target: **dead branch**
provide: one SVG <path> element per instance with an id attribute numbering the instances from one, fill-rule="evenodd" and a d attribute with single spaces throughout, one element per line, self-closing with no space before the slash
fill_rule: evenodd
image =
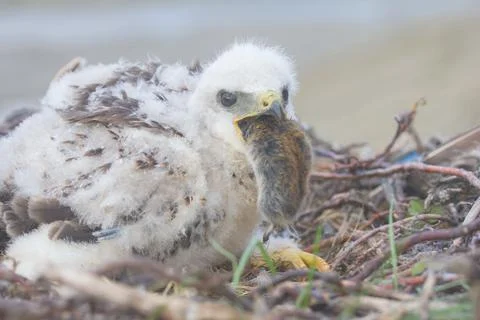
<path id="1" fill-rule="evenodd" d="M 364 282 L 355 282 L 348 280 L 342 280 L 341 283 L 342 287 L 347 291 L 351 293 L 360 293 L 371 296 L 376 297 L 396 300 L 401 301 L 405 301 L 414 300 L 415 296 L 408 294 L 385 289 L 381 287 L 371 284 Z"/>
<path id="2" fill-rule="evenodd" d="M 299 309 L 291 305 L 278 305 L 271 311 L 266 319 L 271 320 L 294 319 L 317 320 L 319 319 L 319 316 L 308 310 Z"/>
<path id="3" fill-rule="evenodd" d="M 396 246 L 397 254 L 401 254 L 413 246 L 422 242 L 444 240 L 451 240 L 459 237 L 463 237 L 471 234 L 476 231 L 480 230 L 480 217 L 468 224 L 459 226 L 453 228 L 436 230 L 419 232 L 397 241 Z M 380 256 L 371 260 L 362 266 L 357 274 L 350 279 L 353 281 L 362 281 L 370 275 L 381 266 L 381 264 L 389 258 L 391 254 L 390 247 L 387 247 Z"/>
<path id="4" fill-rule="evenodd" d="M 367 162 L 369 166 L 373 165 L 379 161 L 385 159 L 390 153 L 393 147 L 403 133 L 409 131 L 413 122 L 415 118 L 418 107 L 426 104 L 426 99 L 422 98 L 417 101 L 413 105 L 411 110 L 402 114 L 396 116 L 395 119 L 397 123 L 397 128 L 395 133 L 391 140 L 383 152 L 379 154 L 372 159 Z"/>
<path id="5" fill-rule="evenodd" d="M 371 168 L 376 166 L 389 156 L 394 146 L 402 134 L 406 132 L 415 132 L 410 130 L 413 122 L 415 118 L 418 107 L 426 104 L 426 100 L 422 98 L 413 104 L 412 109 L 395 117 L 397 124 L 396 132 L 384 150 L 384 151 L 372 158 L 367 160 L 360 160 L 353 156 L 345 157 L 346 163 L 334 163 L 335 170 L 344 169 L 351 171 L 361 169 Z"/>
<path id="6" fill-rule="evenodd" d="M 465 217 L 464 221 L 463 222 L 464 225 L 469 223 L 476 219 L 480 213 L 480 197 L 478 197 L 474 203 Z"/>
<path id="7" fill-rule="evenodd" d="M 132 288 L 125 285 L 109 281 L 106 281 L 99 276 L 82 271 L 61 268 L 50 268 L 43 274 L 47 279 L 57 282 L 88 296 L 104 301 L 109 302 L 119 307 L 133 309 L 145 315 L 149 315 L 155 312 L 160 312 L 166 318 L 176 320 L 186 319 L 194 313 L 197 319 L 252 319 L 252 315 L 238 310 L 222 303 L 206 302 L 198 302 L 186 298 L 171 296 L 164 296 Z"/>
<path id="8" fill-rule="evenodd" d="M 430 269 L 428 272 L 420 299 L 419 304 L 419 312 L 421 320 L 428 320 L 429 318 L 429 301 L 433 294 L 436 281 L 436 279 L 435 274 Z"/>
<path id="9" fill-rule="evenodd" d="M 363 242 L 367 240 L 379 232 L 384 232 L 388 230 L 389 226 L 388 224 L 377 227 L 366 233 L 355 241 L 351 243 L 341 252 L 337 256 L 335 260 L 331 265 L 334 270 L 351 252 Z M 421 215 L 417 215 L 412 217 L 408 217 L 398 221 L 393 222 L 391 226 L 395 227 L 402 224 L 413 221 L 426 221 L 434 219 L 439 220 L 446 221 L 455 226 L 455 223 L 446 217 L 440 215 L 432 214 L 423 214 Z"/>
<path id="10" fill-rule="evenodd" d="M 264 285 L 258 287 L 251 293 L 254 295 L 262 295 L 270 289 L 284 282 L 289 281 L 293 279 L 300 278 L 306 278 L 310 274 L 313 280 L 322 280 L 328 283 L 340 285 L 340 279 L 336 273 L 312 271 L 307 269 L 297 269 L 295 270 L 290 270 L 281 274 L 281 275 L 272 278 L 270 282 Z"/>
<path id="11" fill-rule="evenodd" d="M 338 208 L 339 207 L 348 204 L 361 207 L 366 209 L 371 212 L 377 212 L 378 210 L 373 204 L 369 202 L 365 202 L 359 199 L 354 198 L 351 192 L 345 192 L 347 193 L 342 193 L 334 195 L 331 199 L 325 202 L 319 207 L 300 214 L 296 221 L 301 221 L 305 218 L 313 215 L 313 216 L 317 217 L 319 215 L 324 211 L 328 209 Z"/>
<path id="12" fill-rule="evenodd" d="M 206 292 L 207 291 L 226 298 L 231 302 L 247 310 L 251 310 L 252 306 L 249 301 L 238 296 L 232 289 L 225 284 L 231 277 L 231 275 L 207 274 L 186 275 L 178 272 L 176 269 L 163 266 L 156 262 L 146 258 L 136 257 L 137 258 L 127 259 L 110 263 L 107 264 L 100 269 L 96 269 L 96 274 L 103 275 L 120 271 L 124 269 L 133 269 L 144 273 L 148 273 L 158 278 L 165 280 L 173 281 L 187 287 L 192 287 L 200 291 Z"/>
<path id="13" fill-rule="evenodd" d="M 49 308 L 37 302 L 15 299 L 16 300 L 10 299 L 0 298 L 0 319 L 44 319 L 48 317 L 50 312 Z"/>
<path id="14" fill-rule="evenodd" d="M 478 190 L 480 190 L 480 180 L 473 172 L 458 168 L 430 165 L 422 163 L 408 163 L 404 164 L 393 165 L 387 168 L 382 168 L 359 172 L 353 174 L 347 173 L 315 172 L 310 177 L 311 181 L 332 180 L 357 180 L 369 178 L 377 178 L 390 176 L 399 173 L 409 173 L 413 171 L 418 171 L 430 174 L 436 174 L 456 176 L 465 180 Z"/>

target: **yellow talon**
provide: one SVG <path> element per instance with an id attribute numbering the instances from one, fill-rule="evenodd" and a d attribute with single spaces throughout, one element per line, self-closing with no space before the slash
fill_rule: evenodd
<path id="1" fill-rule="evenodd" d="M 297 248 L 289 247 L 288 248 L 280 249 L 270 253 L 270 257 L 276 265 L 286 269 L 292 268 L 295 269 L 308 269 L 313 268 L 321 272 L 326 272 L 330 271 L 330 267 L 326 261 L 319 257 L 315 255 L 301 250 Z M 266 267 L 267 264 L 263 258 L 255 256 L 256 257 L 252 257 L 251 262 L 254 267 Z"/>

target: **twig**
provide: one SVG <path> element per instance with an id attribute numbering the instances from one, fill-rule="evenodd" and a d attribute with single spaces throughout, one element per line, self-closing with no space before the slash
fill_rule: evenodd
<path id="1" fill-rule="evenodd" d="M 414 300 L 415 296 L 406 293 L 398 292 L 390 290 L 386 290 L 383 288 L 369 283 L 363 282 L 355 282 L 348 280 L 342 280 L 341 283 L 343 288 L 351 293 L 360 293 L 365 294 L 376 297 L 391 299 L 402 301 Z"/>
<path id="2" fill-rule="evenodd" d="M 331 199 L 325 202 L 319 207 L 300 214 L 296 221 L 300 221 L 306 217 L 312 215 L 317 216 L 327 209 L 331 209 L 339 207 L 343 205 L 349 204 L 365 208 L 371 212 L 377 212 L 378 210 L 373 204 L 357 199 L 353 198 L 351 192 L 345 192 L 347 193 L 342 193 L 334 195 Z"/>
<path id="3" fill-rule="evenodd" d="M 191 276 L 185 275 L 172 268 L 168 268 L 161 265 L 154 261 L 144 258 L 138 257 L 134 259 L 127 259 L 107 264 L 100 269 L 96 269 L 96 273 L 101 275 L 127 268 L 149 273 L 160 278 L 176 282 L 185 286 L 193 287 L 201 291 L 208 291 L 224 297 L 230 301 L 242 307 L 247 310 L 251 310 L 252 307 L 249 301 L 235 294 L 225 283 L 228 279 L 222 276 L 209 274 L 208 276 L 199 274 L 195 276 Z"/>
<path id="4" fill-rule="evenodd" d="M 398 139 L 404 132 L 408 131 L 413 122 L 415 118 L 418 107 L 426 104 L 426 99 L 422 98 L 415 102 L 411 110 L 395 117 L 395 119 L 397 122 L 397 128 L 395 133 L 389 144 L 387 146 L 384 151 L 368 162 L 372 165 L 388 156 Z"/>
<path id="5" fill-rule="evenodd" d="M 401 254 L 416 244 L 428 241 L 445 240 L 450 240 L 468 235 L 476 231 L 480 230 L 480 217 L 468 224 L 459 226 L 453 228 L 419 232 L 398 241 L 397 240 L 396 246 L 398 254 Z M 375 258 L 364 264 L 358 273 L 350 279 L 353 281 L 362 281 L 374 272 L 390 256 L 390 249 L 387 247 L 385 251 L 380 256 Z"/>
<path id="6" fill-rule="evenodd" d="M 120 307 L 127 308 L 131 308 L 145 315 L 161 310 L 162 316 L 169 319 L 186 319 L 194 313 L 197 319 L 253 319 L 250 314 L 242 312 L 227 305 L 219 303 L 205 302 L 202 303 L 184 298 L 172 296 L 164 296 L 132 288 L 125 285 L 109 281 L 104 281 L 100 276 L 77 270 L 54 268 L 49 268 L 44 275 L 49 280 L 58 282 L 79 292 L 97 299 L 112 303 Z"/>
<path id="7" fill-rule="evenodd" d="M 421 320 L 428 320 L 429 318 L 429 301 L 433 294 L 436 281 L 436 279 L 435 275 L 433 271 L 429 270 L 425 282 L 419 303 L 419 311 Z"/>
<path id="8" fill-rule="evenodd" d="M 387 168 L 374 169 L 366 171 L 354 173 L 355 174 L 343 173 L 317 172 L 312 173 L 311 178 L 312 181 L 319 181 L 328 179 L 333 180 L 356 180 L 370 178 L 386 177 L 398 173 L 408 173 L 414 171 L 419 171 L 430 174 L 450 175 L 462 178 L 480 191 L 480 180 L 473 172 L 458 168 L 430 165 L 422 163 L 407 163 L 405 164 L 401 164 L 393 165 Z"/>
<path id="9" fill-rule="evenodd" d="M 469 223 L 476 219 L 480 213 L 480 197 L 478 197 L 465 217 L 464 221 L 463 222 L 464 225 Z"/>
<path id="10" fill-rule="evenodd" d="M 271 311 L 266 319 L 269 320 L 295 319 L 301 319 L 314 320 L 319 319 L 319 316 L 308 310 L 300 309 L 290 305 L 278 305 Z"/>
<path id="11" fill-rule="evenodd" d="M 351 251 L 357 247 L 363 242 L 367 240 L 379 232 L 387 231 L 390 225 L 386 224 L 378 227 L 366 233 L 355 241 L 347 246 L 344 251 L 338 254 L 335 260 L 332 264 L 332 269 L 335 269 L 351 252 Z M 455 223 L 446 217 L 440 215 L 432 214 L 422 214 L 396 221 L 391 225 L 394 227 L 403 224 L 407 222 L 420 220 L 421 221 L 427 221 L 433 219 L 441 220 L 449 222 L 451 224 Z"/>
<path id="12" fill-rule="evenodd" d="M 469 223 L 477 218 L 480 213 L 480 197 L 478 197 L 474 203 L 465 217 L 463 222 L 462 224 L 464 225 Z M 462 238 L 458 238 L 453 241 L 453 242 L 451 246 L 452 248 L 456 248 L 460 246 L 462 242 Z"/>
<path id="13" fill-rule="evenodd" d="M 312 273 L 309 269 L 297 269 L 295 270 L 290 270 L 281 274 L 281 275 L 272 278 L 270 282 L 264 285 L 258 287 L 251 293 L 254 294 L 263 295 L 265 292 L 283 282 L 289 281 L 296 278 L 304 278 Z M 314 271 L 313 274 L 313 279 L 318 280 L 322 280 L 328 283 L 340 284 L 340 279 L 336 273 L 320 272 Z"/>
<path id="14" fill-rule="evenodd" d="M 378 165 L 382 161 L 390 154 L 394 146 L 398 140 L 401 135 L 409 130 L 415 118 L 418 107 L 426 104 L 426 100 L 422 98 L 415 102 L 411 110 L 396 116 L 395 120 L 397 124 L 396 132 L 384 150 L 384 151 L 372 158 L 367 160 L 359 160 L 355 157 L 351 156 L 346 158 L 347 162 L 346 164 L 340 163 L 335 163 L 335 169 L 347 169 L 351 171 L 358 169 L 362 169 L 371 168 Z"/>
<path id="15" fill-rule="evenodd" d="M 415 311 L 418 305 L 418 302 L 414 300 L 412 301 L 397 301 L 389 299 L 380 298 L 376 297 L 362 296 L 349 296 L 345 297 L 341 297 L 337 299 L 333 303 L 341 309 L 352 307 L 357 309 L 375 311 L 379 311 L 385 314 L 389 314 L 401 311 Z M 437 309 L 444 309 L 451 306 L 451 304 L 445 302 L 439 301 L 432 301 L 431 304 L 432 308 Z M 391 319 L 393 318 L 387 317 L 386 319 Z"/>
<path id="16" fill-rule="evenodd" d="M 322 240 L 317 244 L 319 245 L 312 244 L 307 246 L 303 248 L 303 251 L 311 253 L 312 253 L 314 249 L 319 251 L 325 248 L 329 248 L 338 243 L 338 244 L 345 243 L 345 242 L 358 239 L 358 235 L 357 237 L 356 234 L 350 234 L 346 233 L 341 235 L 337 233 L 336 235 Z M 308 235 L 312 232 L 309 232 L 305 234 Z M 358 229 L 361 230 L 361 228 Z"/>
<path id="17" fill-rule="evenodd" d="M 357 230 L 364 230 L 368 227 L 372 225 L 375 221 L 386 217 L 388 216 L 389 212 L 388 210 L 384 210 L 384 211 L 379 212 L 372 215 L 369 220 L 368 220 L 360 226 Z"/>
<path id="18" fill-rule="evenodd" d="M 0 298 L 0 319 L 43 319 L 50 318 L 49 315 L 50 311 L 48 307 L 37 302 L 15 299 L 16 300 Z"/>

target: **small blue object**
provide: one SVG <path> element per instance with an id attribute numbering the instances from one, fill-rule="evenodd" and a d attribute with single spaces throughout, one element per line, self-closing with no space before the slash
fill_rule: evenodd
<path id="1" fill-rule="evenodd" d="M 97 238 L 98 241 L 101 241 L 108 240 L 116 238 L 120 233 L 122 228 L 116 227 L 114 228 L 105 229 L 93 232 L 92 235 Z"/>
<path id="2" fill-rule="evenodd" d="M 399 164 L 407 163 L 412 162 L 417 162 L 422 160 L 423 156 L 416 151 L 411 151 L 407 153 L 402 155 L 396 159 L 395 159 L 394 163 Z"/>

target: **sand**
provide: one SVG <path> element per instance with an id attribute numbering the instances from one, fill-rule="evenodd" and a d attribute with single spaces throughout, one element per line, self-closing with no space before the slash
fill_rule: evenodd
<path id="1" fill-rule="evenodd" d="M 475 10 L 454 11 L 427 17 L 411 17 L 412 13 L 394 23 L 388 21 L 402 14 L 384 8 L 372 16 L 336 7 L 318 19 L 307 7 L 298 9 L 293 19 L 288 14 L 289 7 L 283 7 L 282 15 L 262 21 L 261 16 L 248 14 L 251 6 L 236 15 L 251 16 L 251 20 L 241 24 L 239 18 L 230 22 L 224 15 L 229 13 L 228 8 L 212 6 L 212 19 L 193 19 L 183 7 L 167 7 L 176 14 L 170 17 L 175 28 L 167 31 L 150 14 L 148 1 L 144 10 L 140 6 L 117 13 L 118 8 L 108 1 L 97 7 L 59 6 L 52 0 L 46 8 L 24 1 L 22 5 L 6 4 L 0 12 L 0 68 L 2 75 L 0 82 L 0 108 L 4 110 L 19 105 L 35 105 L 44 93 L 51 78 L 61 66 L 75 56 L 85 56 L 91 63 L 116 61 L 120 57 L 136 60 L 144 59 L 149 55 L 159 56 L 166 62 L 182 61 L 187 63 L 195 58 L 207 59 L 236 39 L 255 38 L 284 46 L 287 52 L 296 59 L 299 69 L 300 91 L 295 100 L 299 115 L 302 119 L 316 128 L 319 135 L 329 140 L 344 144 L 356 141 L 369 141 L 377 148 L 386 143 L 394 129 L 393 115 L 409 108 L 418 98 L 425 97 L 429 104 L 420 110 L 416 126 L 423 137 L 438 135 L 446 137 L 480 123 L 480 83 L 477 75 L 480 64 L 480 17 Z M 136 11 L 145 13 L 150 22 L 134 16 Z M 122 36 L 129 24 L 132 32 Z M 299 14 L 303 12 L 310 14 L 303 20 Z M 119 17 L 125 17 L 126 22 L 120 23 Z M 216 22 L 218 15 L 224 18 Z M 168 17 L 166 10 L 162 18 Z"/>

